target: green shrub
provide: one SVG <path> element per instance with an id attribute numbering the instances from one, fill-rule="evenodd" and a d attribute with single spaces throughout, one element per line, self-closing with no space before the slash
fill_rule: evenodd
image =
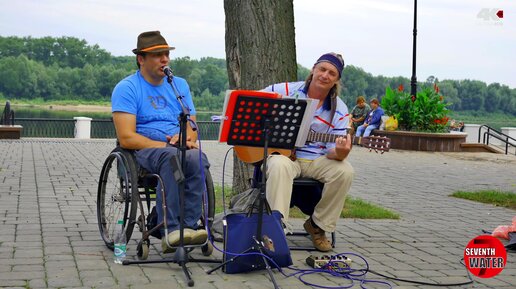
<path id="1" fill-rule="evenodd" d="M 385 95 L 382 99 L 381 104 L 386 114 L 397 118 L 398 122 L 398 126 L 401 130 L 414 131 L 437 132 L 446 132 L 448 129 L 448 123 L 449 119 L 447 115 L 450 111 L 447 108 L 450 104 L 444 102 L 444 97 L 439 94 L 439 88 L 434 84 L 434 88 L 424 87 L 414 97 L 404 90 L 401 84 L 396 91 L 387 86 Z"/>

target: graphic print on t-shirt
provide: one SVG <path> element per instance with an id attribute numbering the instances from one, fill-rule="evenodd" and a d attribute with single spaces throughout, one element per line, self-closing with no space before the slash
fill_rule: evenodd
<path id="1" fill-rule="evenodd" d="M 159 96 L 148 96 L 150 103 L 154 109 L 163 109 L 167 107 L 167 103 L 166 99 L 162 96 L 161 95 Z"/>

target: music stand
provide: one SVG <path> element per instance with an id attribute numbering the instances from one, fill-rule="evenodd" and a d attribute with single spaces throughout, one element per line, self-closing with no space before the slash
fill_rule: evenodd
<path id="1" fill-rule="evenodd" d="M 307 120 L 313 116 L 317 102 L 307 99 L 282 98 L 279 94 L 255 91 L 234 91 L 225 97 L 225 117 L 221 125 L 219 140 L 223 142 L 225 141 L 230 145 L 256 147 L 263 148 L 263 170 L 267 171 L 267 156 L 269 147 L 274 148 L 292 150 L 300 142 L 304 144 L 307 134 L 300 134 L 301 128 L 306 127 Z M 262 173 L 262 181 L 258 184 L 259 192 L 258 196 L 251 207 L 250 214 L 258 201 L 258 221 L 253 245 L 235 257 L 225 261 L 221 264 L 206 273 L 209 274 L 228 263 L 244 257 L 239 255 L 251 252 L 260 252 L 262 259 L 265 267 L 275 288 L 278 288 L 266 255 L 262 238 L 262 229 L 264 208 L 270 215 L 270 208 L 266 200 L 266 173 Z"/>

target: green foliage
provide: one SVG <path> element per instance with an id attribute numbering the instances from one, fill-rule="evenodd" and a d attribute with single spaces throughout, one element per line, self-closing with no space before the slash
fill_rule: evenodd
<path id="1" fill-rule="evenodd" d="M 91 102 L 109 102 L 112 90 L 120 80 L 136 71 L 136 60 L 134 56 L 114 56 L 97 45 L 89 45 L 86 41 L 71 37 L 45 37 L 41 38 L 23 37 L 0 37 L 0 96 L 5 99 L 30 100 L 38 98 L 45 102 L 72 100 Z M 448 97 L 444 100 L 454 112 L 466 110 L 482 112 L 501 113 L 511 116 L 516 116 L 516 90 L 497 83 L 487 85 L 483 82 L 474 80 L 448 80 L 438 81 L 436 77 L 431 76 L 425 81 L 429 84 L 438 83 L 442 93 Z M 185 78 L 189 83 L 198 110 L 221 111 L 225 92 L 229 86 L 225 59 L 207 57 L 196 60 L 184 56 L 170 60 L 175 75 Z M 355 104 L 356 97 L 363 95 L 368 99 L 375 98 L 382 99 L 385 92 L 385 87 L 396 87 L 401 84 L 407 87 L 410 82 L 408 78 L 400 76 L 396 77 L 374 76 L 361 68 L 348 64 L 343 70 L 341 97 L 346 104 L 351 107 Z M 298 65 L 297 80 L 304 80 L 309 74 L 311 69 Z M 420 88 L 425 83 L 417 83 Z"/>
<path id="2" fill-rule="evenodd" d="M 484 190 L 480 191 L 474 192 L 463 191 L 459 191 L 455 192 L 450 196 L 460 198 L 493 205 L 512 209 L 516 209 L 516 193 L 512 192 L 506 192 L 494 190 Z"/>
<path id="3" fill-rule="evenodd" d="M 110 60 L 111 54 L 102 49 L 97 45 L 89 46 L 85 40 L 80 40 L 73 37 L 61 37 L 57 38 L 51 37 L 36 38 L 28 37 L 18 37 L 12 36 L 10 37 L 0 37 L 0 58 L 9 57 L 16 57 L 23 54 L 29 59 L 36 61 L 48 66 L 55 64 L 62 67 L 83 67 L 87 64 L 94 65 L 102 64 Z"/>
<path id="4" fill-rule="evenodd" d="M 387 86 L 385 95 L 381 101 L 382 106 L 386 114 L 394 116 L 398 119 L 399 128 L 403 130 L 416 131 L 439 132 L 445 132 L 447 129 L 449 111 L 447 108 L 448 104 L 444 102 L 444 97 L 439 94 L 439 89 L 435 84 L 433 88 L 425 87 L 414 96 L 403 90 L 403 86 L 401 84 L 396 91 Z"/>
<path id="5" fill-rule="evenodd" d="M 308 76 L 310 73 L 310 69 L 306 68 L 299 64 L 297 66 L 297 80 L 300 81 L 305 81 Z"/>
<path id="6" fill-rule="evenodd" d="M 67 100 L 79 100 L 89 102 L 109 102 L 113 87 L 122 79 L 136 71 L 136 61 L 134 56 L 115 57 L 102 50 L 96 45 L 90 46 L 83 40 L 68 37 L 56 38 L 47 37 L 38 39 L 27 37 L 22 38 L 14 37 L 0 37 L 0 94 L 3 98 L 23 100 L 40 99 L 44 102 L 53 102 Z M 197 99 L 196 104 L 200 109 L 222 111 L 224 93 L 228 86 L 227 72 L 225 66 L 225 60 L 209 57 L 199 60 L 192 60 L 188 57 L 171 60 L 176 75 L 185 78 L 191 86 L 192 93 Z"/>

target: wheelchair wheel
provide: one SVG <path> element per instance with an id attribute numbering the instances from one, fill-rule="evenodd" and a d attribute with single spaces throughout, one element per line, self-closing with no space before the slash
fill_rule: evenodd
<path id="1" fill-rule="evenodd" d="M 206 245 L 201 246 L 202 254 L 205 256 L 211 256 L 213 252 L 214 248 L 211 242 L 209 240 Z"/>
<path id="2" fill-rule="evenodd" d="M 209 170 L 206 170 L 205 172 L 207 197 L 207 201 L 205 201 L 207 204 L 207 214 L 208 218 L 207 223 L 210 230 L 213 224 L 213 223 L 215 212 L 215 193 L 213 181 L 211 174 Z M 205 208 L 203 205 L 203 211 L 202 215 L 201 220 L 203 227 L 206 222 L 205 218 L 206 214 L 205 213 Z"/>
<path id="3" fill-rule="evenodd" d="M 137 256 L 139 260 L 145 260 L 148 258 L 149 252 L 149 247 L 150 243 L 148 239 L 146 240 L 140 240 L 137 246 Z"/>
<path id="4" fill-rule="evenodd" d="M 207 199 L 203 203 L 207 204 L 207 222 L 206 220 L 206 207 L 203 205 L 202 217 L 201 215 L 200 226 L 203 227 L 207 223 L 210 230 L 211 230 L 213 223 L 215 212 L 215 193 L 214 186 L 211 174 L 208 169 L 205 172 L 206 183 Z M 211 238 L 209 238 L 207 243 L 201 247 L 202 253 L 205 256 L 210 256 L 212 253 L 214 248 L 210 241 Z"/>
<path id="5" fill-rule="evenodd" d="M 113 250 L 116 224 L 118 219 L 123 219 L 127 240 L 129 241 L 133 231 L 137 209 L 137 202 L 135 201 L 138 196 L 137 173 L 133 156 L 126 150 L 116 147 L 109 155 L 104 163 L 101 173 L 99 181 L 97 197 L 97 218 L 100 234 L 107 247 Z"/>

